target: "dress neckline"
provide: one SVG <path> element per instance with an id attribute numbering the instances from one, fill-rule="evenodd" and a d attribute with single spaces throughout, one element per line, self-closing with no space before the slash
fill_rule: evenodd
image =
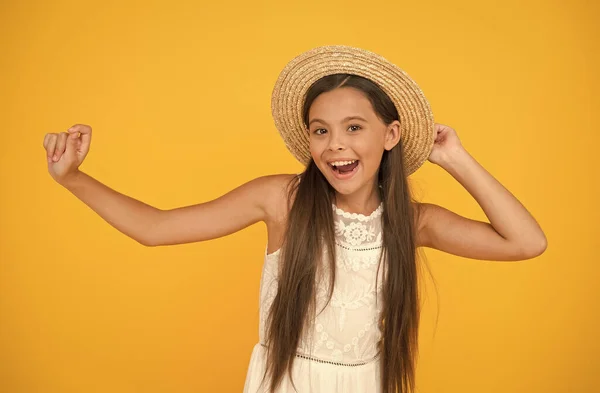
<path id="1" fill-rule="evenodd" d="M 367 215 L 362 214 L 358 213 L 350 213 L 343 210 L 338 207 L 332 202 L 332 208 L 336 215 L 341 216 L 345 218 L 356 219 L 360 221 L 370 221 L 382 215 L 383 209 L 383 203 L 382 201 L 374 211 Z"/>

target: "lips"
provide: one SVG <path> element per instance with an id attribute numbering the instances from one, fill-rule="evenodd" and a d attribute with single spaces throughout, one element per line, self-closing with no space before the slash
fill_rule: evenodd
<path id="1" fill-rule="evenodd" d="M 349 160 L 350 162 L 349 164 L 345 163 L 349 161 L 338 160 L 327 164 L 336 179 L 343 180 L 347 180 L 353 177 L 358 170 L 359 166 L 359 160 Z M 338 166 L 332 164 L 345 164 Z"/>
<path id="2" fill-rule="evenodd" d="M 355 161 L 348 161 L 340 163 L 341 162 L 332 163 L 331 165 L 333 169 L 341 173 L 345 173 L 351 171 L 358 166 L 358 160 L 353 160 Z"/>

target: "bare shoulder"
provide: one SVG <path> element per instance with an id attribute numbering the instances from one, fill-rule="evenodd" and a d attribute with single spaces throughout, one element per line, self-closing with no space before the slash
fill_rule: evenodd
<path id="1" fill-rule="evenodd" d="M 290 207 L 290 196 L 295 187 L 298 177 L 296 174 L 275 174 L 261 177 L 256 179 L 256 187 L 260 189 L 262 207 L 265 213 L 265 222 L 270 223 L 281 222 L 286 217 Z"/>
<path id="2" fill-rule="evenodd" d="M 427 203 L 413 202 L 412 203 L 414 214 L 414 228 L 416 236 L 416 243 L 417 247 L 423 246 L 425 242 L 425 236 L 424 229 L 428 220 L 431 215 L 431 208 L 433 205 Z"/>
<path id="3" fill-rule="evenodd" d="M 264 222 L 266 223 L 268 236 L 268 253 L 272 253 L 281 248 L 284 240 L 284 236 L 287 224 L 288 213 L 292 205 L 299 178 L 296 174 L 282 174 L 267 176 L 261 179 L 264 188 L 263 193 L 264 197 L 261 203 L 264 210 Z"/>
<path id="4" fill-rule="evenodd" d="M 429 203 L 414 203 L 413 204 L 415 214 L 414 216 L 417 248 L 421 246 L 428 247 L 435 247 L 435 238 L 439 232 L 451 232 L 457 228 L 453 227 L 456 223 L 455 218 L 459 216 L 447 209 L 435 204 Z"/>

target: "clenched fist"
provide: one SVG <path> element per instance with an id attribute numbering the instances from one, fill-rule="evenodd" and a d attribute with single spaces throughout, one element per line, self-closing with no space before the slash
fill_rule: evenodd
<path id="1" fill-rule="evenodd" d="M 90 148 L 92 128 L 87 125 L 77 124 L 69 128 L 66 132 L 58 133 L 50 133 L 45 135 L 43 145 L 47 153 L 48 170 L 52 177 L 59 183 L 61 183 L 78 172 L 79 167 L 85 158 Z"/>

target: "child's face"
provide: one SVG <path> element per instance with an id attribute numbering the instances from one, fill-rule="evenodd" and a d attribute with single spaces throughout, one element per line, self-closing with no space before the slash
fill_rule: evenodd
<path id="1" fill-rule="evenodd" d="M 319 95 L 313 102 L 309 111 L 309 129 L 310 153 L 317 166 L 332 186 L 339 194 L 349 195 L 366 187 L 373 188 L 377 186 L 377 176 L 382 156 L 385 149 L 389 150 L 398 143 L 400 135 L 399 128 L 400 124 L 397 120 L 387 125 L 378 117 L 371 103 L 364 93 L 356 89 L 348 87 L 342 87 Z"/>

